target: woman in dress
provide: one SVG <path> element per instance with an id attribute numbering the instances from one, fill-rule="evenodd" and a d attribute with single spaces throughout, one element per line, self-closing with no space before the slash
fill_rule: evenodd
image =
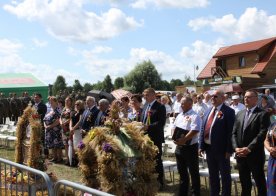
<path id="1" fill-rule="evenodd" d="M 65 100 L 65 106 L 62 111 L 60 119 L 60 123 L 62 128 L 62 136 L 63 142 L 65 149 L 65 155 L 67 156 L 66 165 L 69 165 L 68 149 L 68 145 L 70 133 L 69 125 L 70 121 L 70 117 L 72 110 L 72 106 L 73 102 L 72 98 L 68 96 Z"/>
<path id="2" fill-rule="evenodd" d="M 132 95 L 130 103 L 131 107 L 131 110 L 129 110 L 128 117 L 129 120 L 132 121 L 138 121 L 139 123 L 141 116 L 142 112 L 141 103 L 142 103 L 142 99 L 140 95 L 136 94 Z"/>
<path id="3" fill-rule="evenodd" d="M 69 126 L 70 128 L 70 133 L 73 137 L 73 153 L 72 151 L 73 157 L 73 161 L 72 166 L 77 166 L 77 157 L 75 153 L 79 143 L 82 141 L 81 128 L 80 126 L 83 112 L 84 110 L 84 104 L 82 100 L 77 100 L 75 103 L 75 108 L 73 112 L 71 114 L 71 118 Z"/>
<path id="4" fill-rule="evenodd" d="M 120 99 L 121 101 L 121 113 L 120 117 L 125 118 L 129 117 L 128 116 L 128 114 L 131 110 L 131 109 L 129 105 L 130 101 L 128 97 L 126 96 L 125 96 Z"/>
<path id="5" fill-rule="evenodd" d="M 267 196 L 275 196 L 276 194 L 276 121 L 274 121 L 270 126 L 264 143 L 265 147 L 269 152 L 270 154 L 268 162 L 267 171 Z M 272 115 L 276 116 L 276 109 L 274 109 L 272 113 Z"/>
<path id="6" fill-rule="evenodd" d="M 53 157 L 50 161 L 57 163 L 61 163 L 63 161 L 62 156 L 63 141 L 62 140 L 62 130 L 60 124 L 60 114 L 57 107 L 58 106 L 58 102 L 56 98 L 57 97 L 50 97 L 50 103 L 52 110 L 44 117 L 45 137 L 45 142 L 46 148 L 51 149 L 52 149 Z"/>

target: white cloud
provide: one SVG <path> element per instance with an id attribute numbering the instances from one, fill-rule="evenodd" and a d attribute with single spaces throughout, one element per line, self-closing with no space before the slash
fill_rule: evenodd
<path id="1" fill-rule="evenodd" d="M 274 36 L 276 35 L 276 15 L 268 15 L 267 11 L 261 10 L 256 9 L 258 8 L 247 8 L 243 14 L 238 18 L 231 14 L 225 15 L 220 18 L 199 18 L 189 21 L 188 25 L 195 31 L 199 30 L 205 27 L 211 27 L 213 31 L 221 33 L 227 36 L 232 39 L 242 40 L 249 39 L 259 39 Z"/>
<path id="2" fill-rule="evenodd" d="M 65 80 L 71 83 L 73 82 L 75 78 L 79 78 L 79 75 L 62 69 L 57 69 L 49 65 L 43 64 L 39 64 L 35 65 L 22 59 L 18 53 L 19 53 L 19 49 L 23 48 L 23 45 L 20 43 L 9 41 L 11 40 L 3 39 L 5 40 L 0 40 L 0 64 L 1 66 L 0 73 L 31 73 L 41 80 L 46 84 L 53 83 L 58 75 L 62 75 L 67 79 Z"/>
<path id="3" fill-rule="evenodd" d="M 181 49 L 180 55 L 184 58 L 191 61 L 194 65 L 198 65 L 200 68 L 204 68 L 205 66 L 213 55 L 217 52 L 218 49 L 224 45 L 224 41 L 222 39 L 218 39 L 213 43 L 206 43 L 200 40 L 196 40 L 192 45 L 193 46 L 189 47 L 186 46 Z"/>
<path id="4" fill-rule="evenodd" d="M 78 1 L 80 0 L 54 0 L 50 1 L 46 0 L 26 0 L 16 5 L 7 4 L 3 6 L 5 10 L 21 18 L 24 18 L 30 21 L 37 21 L 46 27 L 48 33 L 57 38 L 64 41 L 73 41 L 84 42 L 96 40 L 108 39 L 117 36 L 126 31 L 134 29 L 143 26 L 143 21 L 138 22 L 132 17 L 128 16 L 119 9 L 115 8 L 112 8 L 98 16 L 96 13 L 85 10 L 85 6 L 86 0 Z"/>
<path id="5" fill-rule="evenodd" d="M 209 1 L 207 0 L 136 0 L 135 2 L 130 5 L 134 8 L 146 8 L 152 6 L 160 8 L 189 8 L 202 7 L 206 7 L 209 3 Z"/>
<path id="6" fill-rule="evenodd" d="M 129 73 L 133 69 L 137 63 L 141 63 L 145 60 L 150 60 L 155 65 L 158 72 L 162 74 L 162 79 L 165 79 L 169 81 L 172 79 L 184 79 L 184 76 L 187 75 L 193 78 L 193 67 L 196 63 L 201 68 L 205 66 L 210 59 L 213 54 L 219 47 L 219 41 L 213 45 L 205 43 L 201 41 L 197 41 L 189 48 L 184 46 L 180 53 L 181 55 L 175 57 L 167 54 L 161 51 L 155 50 L 149 50 L 145 48 L 133 48 L 131 49 L 127 58 L 120 58 L 106 59 L 100 58 L 96 53 L 90 54 L 94 49 L 90 51 L 82 50 L 84 51 L 78 51 L 72 48 L 69 50 L 74 51 L 73 54 L 77 54 L 82 56 L 82 60 L 76 63 L 78 66 L 84 68 L 89 75 L 91 79 L 90 83 L 94 83 L 98 81 L 102 81 L 107 74 L 109 74 L 113 80 L 117 77 L 122 77 Z"/>
<path id="7" fill-rule="evenodd" d="M 40 40 L 36 38 L 33 38 L 32 40 L 36 47 L 41 47 L 39 48 L 44 47 L 46 47 L 48 44 L 48 42 L 43 40 Z"/>
<path id="8" fill-rule="evenodd" d="M 17 51 L 23 47 L 23 45 L 21 43 L 17 42 L 13 42 L 7 39 L 0 39 L 0 55 L 13 54 L 17 52 Z"/>

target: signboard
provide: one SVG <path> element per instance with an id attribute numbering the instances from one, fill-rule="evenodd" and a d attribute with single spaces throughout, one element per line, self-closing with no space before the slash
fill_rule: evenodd
<path id="1" fill-rule="evenodd" d="M 223 84 L 238 83 L 242 83 L 242 80 L 240 76 L 235 76 L 233 77 L 226 77 L 224 78 L 218 77 L 210 79 L 207 80 L 209 81 L 207 81 L 209 85 L 218 84 Z"/>

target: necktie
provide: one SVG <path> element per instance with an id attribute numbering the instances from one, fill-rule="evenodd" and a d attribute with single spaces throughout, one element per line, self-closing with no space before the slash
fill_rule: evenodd
<path id="1" fill-rule="evenodd" d="M 100 121 L 103 114 L 103 113 L 101 110 L 98 114 L 95 124 L 96 126 L 100 125 Z"/>
<path id="2" fill-rule="evenodd" d="M 211 114 L 210 114 L 206 124 L 204 134 L 204 138 L 209 139 L 209 136 L 212 123 L 214 119 L 215 115 L 217 109 L 215 108 L 214 108 Z"/>
<path id="3" fill-rule="evenodd" d="M 244 119 L 243 130 L 246 128 L 249 118 L 251 111 L 252 110 L 247 110 L 246 114 Z"/>
<path id="4" fill-rule="evenodd" d="M 147 109 L 146 108 L 144 115 L 143 122 L 145 125 L 147 120 L 148 114 L 148 112 L 151 106 L 149 105 L 151 104 L 148 104 Z"/>

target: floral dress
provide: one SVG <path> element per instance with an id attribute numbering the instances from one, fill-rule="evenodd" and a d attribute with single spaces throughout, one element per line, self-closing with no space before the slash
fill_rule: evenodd
<path id="1" fill-rule="evenodd" d="M 268 162 L 267 171 L 267 196 L 275 196 L 276 194 L 276 157 L 274 157 L 270 155 Z M 268 130 L 268 139 L 271 147 L 276 146 L 276 122 L 275 122 L 273 123 L 272 123 Z"/>
<path id="2" fill-rule="evenodd" d="M 45 132 L 45 146 L 50 149 L 53 148 L 63 148 L 62 134 L 62 130 L 60 124 L 58 124 L 58 125 L 50 129 L 46 129 Z M 55 109 L 47 114 L 44 118 L 43 120 L 44 122 L 47 126 L 53 124 L 56 120 L 60 118 L 60 114 L 57 109 Z"/>
<path id="3" fill-rule="evenodd" d="M 70 138 L 70 131 L 69 127 L 70 121 L 70 115 L 72 110 L 68 108 L 63 108 L 63 110 L 61 114 L 61 117 L 60 117 L 63 124 L 62 129 L 62 135 L 63 143 L 64 145 L 68 145 L 68 140 L 73 138 Z M 68 121 L 67 122 L 67 123 L 64 122 Z"/>

